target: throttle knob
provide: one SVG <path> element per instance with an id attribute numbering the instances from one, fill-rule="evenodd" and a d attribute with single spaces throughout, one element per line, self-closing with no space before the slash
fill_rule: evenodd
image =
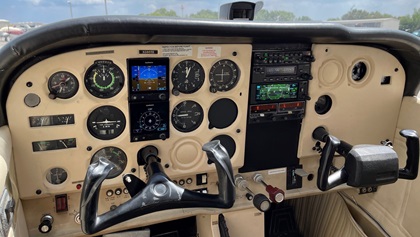
<path id="1" fill-rule="evenodd" d="M 53 217 L 51 215 L 47 214 L 48 215 L 44 215 L 41 219 L 41 222 L 38 228 L 39 232 L 44 234 L 49 233 L 52 229 Z"/>

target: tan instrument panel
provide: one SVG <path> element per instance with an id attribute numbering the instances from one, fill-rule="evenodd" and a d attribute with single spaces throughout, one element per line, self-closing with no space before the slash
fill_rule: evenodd
<path id="1" fill-rule="evenodd" d="M 205 153 L 200 149 L 203 144 L 219 136 L 229 136 L 237 146 L 231 160 L 234 167 L 239 169 L 243 164 L 245 135 L 248 94 L 251 45 L 152 45 L 150 46 L 124 46 L 92 49 L 76 51 L 55 56 L 36 64 L 20 76 L 10 93 L 7 103 L 7 108 L 14 145 L 14 154 L 20 195 L 23 199 L 40 197 L 51 194 L 78 192 L 92 157 L 112 155 L 119 166 L 120 171 L 117 177 L 105 181 L 104 186 L 122 184 L 121 175 L 125 173 L 133 173 L 145 179 L 144 172 L 137 166 L 137 154 L 140 149 L 148 145 L 156 146 L 168 176 L 172 178 L 186 174 L 207 172 L 215 170 L 214 164 L 208 165 Z M 169 118 L 187 116 L 182 106 L 185 101 L 193 101 L 192 106 L 202 106 L 202 123 L 195 130 L 186 132 L 175 129 L 172 122 L 168 123 L 170 133 L 168 138 L 145 141 L 130 142 L 130 129 L 135 129 L 130 125 L 129 104 L 128 100 L 130 87 L 127 62 L 131 58 L 169 58 L 169 75 L 165 75 L 169 86 Z M 169 78 L 180 62 L 180 70 L 184 70 L 183 60 L 193 60 L 202 67 L 204 75 L 202 86 L 192 93 L 173 93 L 173 83 Z M 214 126 L 209 123 L 209 110 L 213 106 L 227 101 L 233 108 L 237 108 L 237 115 L 230 118 L 230 124 Z M 117 108 L 125 119 L 125 126 L 121 123 L 114 125 L 114 121 L 108 117 L 100 118 L 105 113 L 118 114 L 118 111 L 111 110 L 109 106 Z M 235 83 L 229 85 L 227 76 L 235 76 L 228 69 L 232 61 L 237 67 Z M 146 123 L 156 118 L 149 114 L 139 116 Z M 106 82 L 106 69 L 114 82 Z M 101 61 L 112 62 L 112 66 L 105 68 Z M 222 114 L 212 120 L 222 121 L 226 115 Z M 114 138 L 106 137 L 111 134 L 117 134 L 122 133 Z M 94 135 L 101 137 L 102 132 L 106 139 L 98 139 Z M 96 60 L 98 69 L 92 70 Z M 219 83 L 223 88 L 214 89 Z M 98 114 L 102 106 L 108 106 Z M 155 129 L 152 125 L 143 129 Z M 97 129 L 98 126 L 105 127 L 109 129 Z M 117 85 L 121 80 L 124 85 Z M 120 68 L 122 75 L 117 74 Z M 61 88 L 60 83 L 67 87 Z M 62 76 L 60 72 L 68 73 Z M 217 105 L 212 110 L 217 110 Z"/>

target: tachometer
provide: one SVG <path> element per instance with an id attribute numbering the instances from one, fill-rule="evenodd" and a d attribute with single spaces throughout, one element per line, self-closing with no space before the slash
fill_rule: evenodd
<path id="1" fill-rule="evenodd" d="M 124 76 L 122 70 L 110 60 L 99 60 L 94 62 L 94 64 L 89 67 L 85 75 L 84 79 L 86 88 L 90 93 L 96 97 L 101 98 L 110 98 L 114 96 L 120 92 L 123 87 L 124 83 Z"/>
<path id="2" fill-rule="evenodd" d="M 116 147 L 105 147 L 96 152 L 93 156 L 91 160 L 91 164 L 98 161 L 100 157 L 101 158 L 105 158 L 106 159 L 115 166 L 115 168 L 111 170 L 107 177 L 107 179 L 111 179 L 116 177 L 122 173 L 125 169 L 127 165 L 127 157 L 125 153 L 120 149 Z"/>
<path id="3" fill-rule="evenodd" d="M 185 132 L 190 132 L 198 128 L 201 124 L 204 118 L 203 114 L 203 110 L 201 106 L 195 101 L 188 100 L 182 102 L 175 107 L 172 113 L 172 124 L 178 131 Z"/>
<path id="4" fill-rule="evenodd" d="M 211 84 L 210 90 L 213 92 L 220 91 L 228 91 L 235 87 L 239 79 L 240 73 L 238 66 L 234 62 L 230 60 L 221 60 L 217 62 L 211 67 L 209 75 L 210 84 Z"/>
<path id="5" fill-rule="evenodd" d="M 203 84 L 205 76 L 203 67 L 197 62 L 193 60 L 184 60 L 177 64 L 173 70 L 172 73 L 173 90 L 173 94 L 177 94 L 177 92 L 180 92 L 188 94 L 193 93 L 199 90 Z"/>
<path id="6" fill-rule="evenodd" d="M 52 99 L 59 98 L 63 99 L 67 99 L 73 97 L 77 92 L 79 87 L 79 83 L 77 79 L 74 75 L 69 72 L 63 71 L 62 71 L 54 73 L 49 79 L 48 82 L 48 88 L 50 92 L 49 97 Z"/>
<path id="7" fill-rule="evenodd" d="M 117 137 L 124 131 L 126 123 L 125 117 L 122 111 L 115 107 L 111 106 L 101 106 L 93 111 L 88 118 L 87 125 L 88 129 L 92 136 L 102 140 L 108 140 L 113 139 Z"/>

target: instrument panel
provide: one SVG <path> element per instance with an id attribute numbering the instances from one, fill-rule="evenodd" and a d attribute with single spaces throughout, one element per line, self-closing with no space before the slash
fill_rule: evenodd
<path id="1" fill-rule="evenodd" d="M 20 198 L 27 213 L 54 213 L 55 225 L 63 224 L 62 230 L 55 228 L 51 234 L 60 235 L 65 232 L 73 236 L 81 234 L 78 216 L 81 190 L 88 166 L 103 156 L 116 166 L 103 183 L 99 207 L 101 212 L 111 210 L 130 198 L 122 180 L 122 175 L 131 173 L 143 180 L 147 179 L 143 170 L 137 161 L 140 149 L 150 145 L 157 147 L 166 173 L 175 183 L 189 189 L 209 193 L 217 192 L 217 179 L 214 164 L 210 163 L 201 148 L 207 141 L 218 140 L 227 148 L 235 173 L 241 173 L 252 185 L 251 189 L 258 193 L 265 193 L 264 186 L 252 182 L 253 174 L 261 173 L 267 182 L 284 190 L 287 199 L 319 192 L 316 183 L 319 155 L 312 133 L 316 127 L 321 126 L 352 143 L 376 144 L 382 140 L 393 138 L 405 81 L 404 69 L 395 57 L 379 49 L 352 45 L 305 45 L 304 55 L 280 53 L 278 48 L 267 50 L 266 46 L 239 44 L 217 45 L 138 45 L 107 47 L 79 50 L 57 55 L 35 64 L 19 76 L 11 90 L 7 102 L 7 114 L 13 142 L 13 151 Z M 157 212 L 140 218 L 142 225 L 203 213 L 202 209 L 168 211 L 168 218 Z M 231 211 L 253 207 L 246 197 L 246 193 L 238 189 L 235 205 Z M 32 236 L 38 235 L 39 216 L 29 214 L 26 218 Z M 68 202 L 66 210 L 57 210 L 57 203 L 65 194 Z M 133 221 L 109 230 L 138 227 L 138 222 Z M 294 172 L 300 167 L 309 175 L 302 178 Z M 218 210 L 205 210 L 207 214 Z M 300 58 L 306 62 L 296 63 Z"/>
<path id="2" fill-rule="evenodd" d="M 217 137 L 223 137 L 233 147 L 244 147 L 246 130 L 246 120 L 240 118 L 246 116 L 247 110 L 251 45 L 144 45 L 110 47 L 81 50 L 58 55 L 40 62 L 21 75 L 11 91 L 7 104 L 8 116 L 15 146 L 14 154 L 21 199 L 29 199 L 62 193 L 78 192 L 83 181 L 88 165 L 102 156 L 107 157 L 118 167 L 104 184 L 104 186 L 122 184 L 121 174 L 132 173 L 144 179 L 144 173 L 137 165 L 137 153 L 143 147 L 154 144 L 159 150 L 159 155 L 169 177 L 174 178 L 191 173 L 206 173 L 214 170 L 214 165 L 209 164 L 201 146 Z M 234 169 L 243 166 L 244 149 L 236 149 L 231 159 Z M 220 111 L 225 115 L 219 116 Z"/>

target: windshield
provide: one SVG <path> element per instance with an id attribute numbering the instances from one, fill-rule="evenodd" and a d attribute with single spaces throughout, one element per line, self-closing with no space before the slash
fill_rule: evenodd
<path id="1" fill-rule="evenodd" d="M 100 15 L 139 15 L 149 17 L 169 17 L 215 19 L 219 18 L 220 7 L 231 1 L 221 0 L 149 0 L 145 1 L 135 0 L 118 1 L 114 0 L 2 0 L 0 11 L 0 31 L 1 37 L 0 42 L 8 41 L 42 25 L 72 18 Z M 262 5 L 262 9 L 255 13 L 255 21 L 274 21 L 278 22 L 305 21 L 314 21 L 319 22 L 328 21 L 352 27 L 370 27 L 385 28 L 409 32 L 419 37 L 420 23 L 420 0 L 400 0 L 378 1 L 354 0 L 349 1 L 327 0 L 307 0 L 289 1 L 265 0 L 258 3 Z"/>

